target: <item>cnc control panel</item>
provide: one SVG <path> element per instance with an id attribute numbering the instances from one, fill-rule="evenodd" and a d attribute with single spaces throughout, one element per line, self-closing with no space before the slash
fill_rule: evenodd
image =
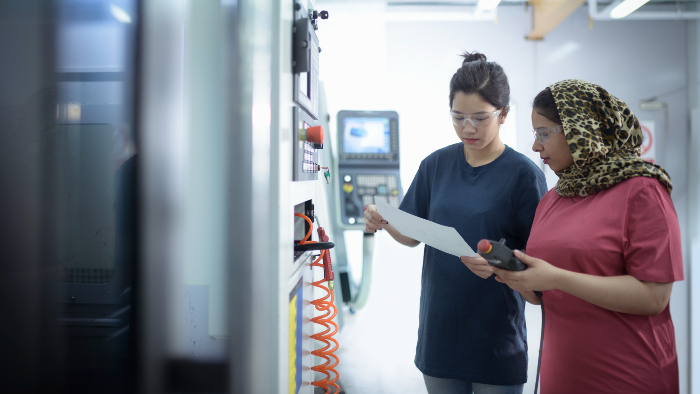
<path id="1" fill-rule="evenodd" d="M 381 199 L 398 208 L 403 196 L 399 174 L 399 141 L 398 114 L 394 111 L 339 111 L 337 119 L 339 161 L 338 161 L 340 221 L 345 228 L 360 229 L 364 227 L 364 208 L 370 204 L 376 204 L 377 199 Z"/>

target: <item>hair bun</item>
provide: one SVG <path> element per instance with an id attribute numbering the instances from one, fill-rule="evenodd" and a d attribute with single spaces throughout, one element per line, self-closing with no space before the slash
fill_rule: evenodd
<path id="1" fill-rule="evenodd" d="M 483 60 L 481 61 L 487 61 L 487 57 L 483 54 L 478 52 L 468 53 L 470 52 L 466 52 L 462 55 L 465 59 L 463 62 L 463 64 L 470 62 Z"/>

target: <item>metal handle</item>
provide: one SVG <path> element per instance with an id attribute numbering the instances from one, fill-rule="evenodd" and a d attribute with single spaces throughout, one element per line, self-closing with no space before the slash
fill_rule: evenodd
<path id="1" fill-rule="evenodd" d="M 364 233 L 363 238 L 363 265 L 360 283 L 354 300 L 348 305 L 355 310 L 358 310 L 365 306 L 369 295 L 372 279 L 372 263 L 374 251 L 375 234 L 371 233 Z"/>

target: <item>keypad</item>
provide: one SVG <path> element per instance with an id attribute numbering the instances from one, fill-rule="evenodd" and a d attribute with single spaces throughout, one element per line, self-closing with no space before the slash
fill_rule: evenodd
<path id="1" fill-rule="evenodd" d="M 371 204 L 375 204 L 378 199 L 382 200 L 397 208 L 399 207 L 398 180 L 396 176 L 392 175 L 357 175 L 356 180 L 356 191 L 362 202 L 363 207 Z"/>

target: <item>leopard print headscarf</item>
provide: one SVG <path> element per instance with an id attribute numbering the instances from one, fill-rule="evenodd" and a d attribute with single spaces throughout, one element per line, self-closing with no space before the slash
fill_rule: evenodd
<path id="1" fill-rule="evenodd" d="M 585 197 L 611 187 L 627 179 L 638 176 L 657 178 L 671 193 L 672 187 L 671 178 L 662 167 L 645 161 L 640 158 L 642 133 L 638 120 L 625 103 L 610 94 L 600 86 L 580 80 L 564 80 L 550 86 L 562 122 L 565 135 L 574 159 L 574 165 L 556 173 L 559 177 L 556 187 L 557 193 L 564 197 L 580 196 Z"/>

